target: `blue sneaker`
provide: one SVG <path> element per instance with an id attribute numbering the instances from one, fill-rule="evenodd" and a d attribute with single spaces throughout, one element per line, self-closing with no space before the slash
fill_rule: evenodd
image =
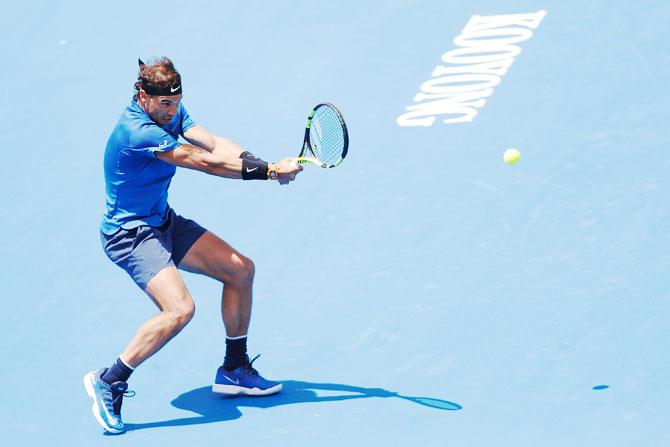
<path id="1" fill-rule="evenodd" d="M 93 400 L 92 411 L 94 416 L 101 426 L 108 432 L 114 434 L 119 434 L 125 431 L 124 425 L 121 416 L 121 406 L 124 395 L 127 397 L 131 397 L 135 395 L 134 391 L 128 391 L 126 382 L 119 381 L 109 385 L 100 378 L 105 373 L 106 369 L 98 369 L 100 370 L 90 372 L 84 376 L 83 380 L 87 393 Z"/>
<path id="2" fill-rule="evenodd" d="M 215 393 L 231 396 L 238 395 L 261 396 L 269 395 L 279 392 L 283 386 L 281 382 L 267 380 L 260 376 L 258 372 L 252 367 L 252 363 L 260 356 L 256 356 L 250 363 L 247 357 L 247 364 L 237 368 L 232 371 L 227 371 L 222 365 L 218 368 L 215 381 L 211 389 Z"/>

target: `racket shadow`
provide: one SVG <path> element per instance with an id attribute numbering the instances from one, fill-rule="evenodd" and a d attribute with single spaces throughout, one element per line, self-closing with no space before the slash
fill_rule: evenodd
<path id="1" fill-rule="evenodd" d="M 379 388 L 367 388 L 341 384 L 318 383 L 288 380 L 283 382 L 284 386 L 282 392 L 275 395 L 263 397 L 236 397 L 230 398 L 218 396 L 211 392 L 211 386 L 206 386 L 194 389 L 184 393 L 175 398 L 171 403 L 174 407 L 195 413 L 200 416 L 195 416 L 143 423 L 125 423 L 126 431 L 132 431 L 152 428 L 196 425 L 230 421 L 240 418 L 243 414 L 239 409 L 243 407 L 256 408 L 270 408 L 279 406 L 306 403 L 323 403 L 370 398 L 398 398 L 435 409 L 452 411 L 461 410 L 461 406 L 455 403 L 435 398 L 402 396 L 394 392 Z M 329 392 L 328 395 L 319 395 L 318 391 Z"/>

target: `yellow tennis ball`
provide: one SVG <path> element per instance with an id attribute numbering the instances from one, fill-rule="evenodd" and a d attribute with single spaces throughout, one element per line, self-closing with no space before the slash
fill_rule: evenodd
<path id="1" fill-rule="evenodd" d="M 520 160 L 521 156 L 521 154 L 517 149 L 513 148 L 510 148 L 505 151 L 503 155 L 503 159 L 506 164 L 511 165 L 515 164 Z"/>

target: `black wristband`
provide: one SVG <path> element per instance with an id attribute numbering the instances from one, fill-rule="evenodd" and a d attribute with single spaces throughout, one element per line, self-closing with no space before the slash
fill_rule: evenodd
<path id="1" fill-rule="evenodd" d="M 239 156 L 239 158 L 244 159 L 252 160 L 252 161 L 256 160 L 260 160 L 260 158 L 256 157 L 254 154 L 249 151 L 243 151 Z"/>
<path id="2" fill-rule="evenodd" d="M 268 180 L 268 163 L 260 159 L 252 160 L 246 157 L 242 161 L 242 180 Z"/>

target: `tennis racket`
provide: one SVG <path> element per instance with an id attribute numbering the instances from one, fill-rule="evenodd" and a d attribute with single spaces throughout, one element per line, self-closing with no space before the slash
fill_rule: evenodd
<path id="1" fill-rule="evenodd" d="M 346 158 L 349 143 L 347 127 L 340 111 L 333 105 L 329 103 L 321 103 L 314 107 L 307 119 L 303 147 L 295 161 L 302 164 L 311 163 L 324 168 L 332 168 L 337 166 Z"/>

